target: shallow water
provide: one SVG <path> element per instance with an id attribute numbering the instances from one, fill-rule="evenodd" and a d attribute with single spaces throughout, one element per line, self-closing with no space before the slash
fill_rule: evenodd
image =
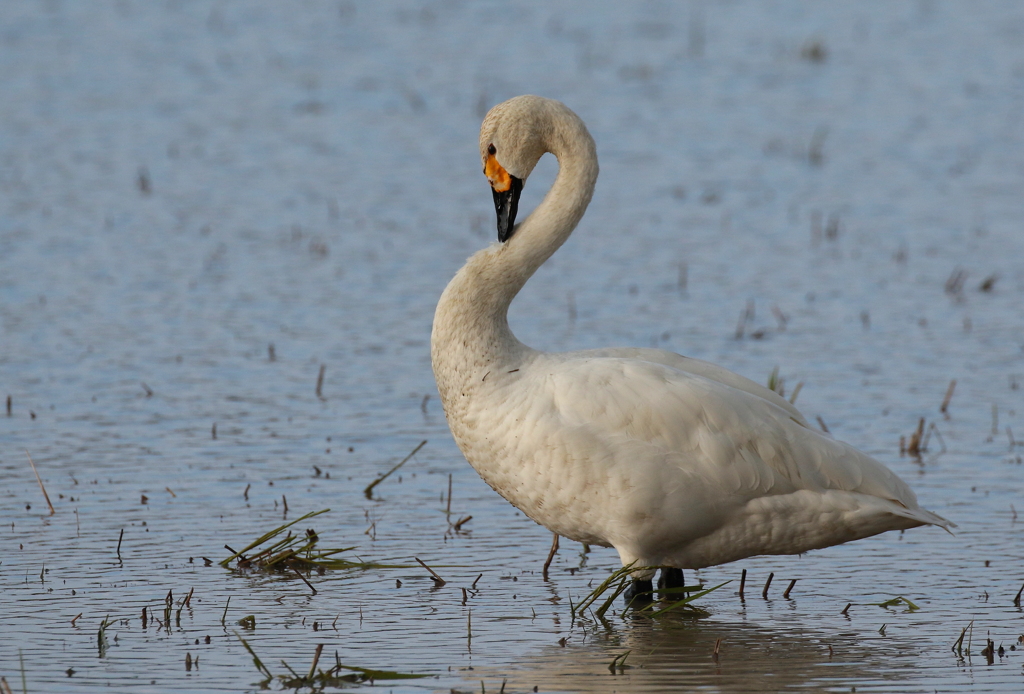
<path id="1" fill-rule="evenodd" d="M 1024 464 L 1024 333 L 1024 8 L 1017 3 L 745 3 L 553 4 L 481 3 L 75 3 L 54 1 L 0 6 L 0 396 L 11 395 L 11 417 L 0 416 L 0 674 L 19 692 L 23 670 L 28 691 L 255 691 L 262 678 L 234 633 L 243 635 L 275 674 L 307 670 L 318 643 L 326 660 L 430 676 L 376 686 L 395 691 L 532 691 L 1019 691 L 1024 683 L 1024 613 L 1011 602 L 1024 580 Z M 735 581 L 702 600 L 708 619 L 611 617 L 610 628 L 571 619 L 569 605 L 616 566 L 615 553 L 564 542 L 547 582 L 539 574 L 551 537 L 492 493 L 465 463 L 447 432 L 430 373 L 428 343 L 433 303 L 464 258 L 494 237 L 492 204 L 476 158 L 478 120 L 492 103 L 527 91 L 563 99 L 586 120 L 597 142 L 603 171 L 594 202 L 577 235 L 536 275 L 512 309 L 513 328 L 526 343 L 549 350 L 654 344 L 716 362 L 763 383 L 775 365 L 806 415 L 885 462 L 913 485 L 924 505 L 960 524 L 954 538 L 934 528 L 895 533 L 798 557 L 757 558 L 699 572 L 705 582 Z M 284 521 L 326 507 L 332 512 L 310 521 L 328 547 L 350 546 L 363 559 L 410 567 L 313 576 L 315 596 L 298 578 L 227 573 L 215 561 Z M 923 416 L 938 427 L 922 460 L 900 455 L 898 445 Z M 192 590 L 192 603 L 168 629 L 139 618 Z M 429 443 L 367 501 L 362 488 L 425 439 Z M 524 210 L 537 202 L 555 171 L 545 160 L 524 193 Z M 445 511 L 450 474 L 452 516 L 473 515 L 463 533 L 451 534 Z M 29 450 L 57 510 L 51 517 L 25 455 Z M 437 590 L 412 557 L 426 561 L 450 582 Z M 919 611 L 869 605 L 898 596 L 912 599 Z M 1007 650 L 990 665 L 981 653 L 986 636 Z M 973 619 L 969 654 L 949 648 Z M 737 320 L 750 300 L 756 312 L 737 340 Z M 946 418 L 938 409 L 952 378 L 958 379 Z M 109 615 L 108 648 L 101 656 L 96 632 Z M 741 569 L 749 572 L 745 602 L 735 594 Z M 627 668 L 612 674 L 608 664 L 628 650 Z M 767 601 L 759 595 L 768 572 L 776 573 Z M 236 625 L 247 614 L 257 618 L 253 632 Z M 465 606 L 460 592 L 482 574 Z"/>

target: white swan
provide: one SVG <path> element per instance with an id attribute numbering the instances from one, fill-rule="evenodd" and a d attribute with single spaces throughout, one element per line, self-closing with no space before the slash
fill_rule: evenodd
<path id="1" fill-rule="evenodd" d="M 762 554 L 795 554 L 893 530 L 931 524 L 948 529 L 952 523 L 920 507 L 910 487 L 878 461 L 811 428 L 798 410 L 775 392 L 712 364 L 656 349 L 624 348 L 562 353 L 539 353 L 518 341 L 507 324 L 507 308 L 528 279 L 568 238 L 589 204 L 598 173 L 595 144 L 580 118 L 560 102 L 534 96 L 520 96 L 493 107 L 484 120 L 480 135 L 481 158 L 495 198 L 499 243 L 474 254 L 447 286 L 436 309 L 431 344 L 433 370 L 452 435 L 469 462 L 492 488 L 532 519 L 563 537 L 617 549 L 623 565 L 701 568 Z M 546 151 L 557 156 L 560 172 L 543 201 L 525 221 L 513 228 L 522 183 Z M 633 590 L 649 589 L 652 571 L 635 572 Z M 681 573 L 662 572 L 671 584 L 681 580 Z"/>

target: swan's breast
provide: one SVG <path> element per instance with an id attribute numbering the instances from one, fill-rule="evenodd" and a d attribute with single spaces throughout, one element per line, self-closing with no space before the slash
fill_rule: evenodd
<path id="1" fill-rule="evenodd" d="M 586 360 L 581 366 L 570 363 L 556 355 L 539 355 L 531 364 L 496 374 L 491 371 L 454 403 L 448 418 L 452 431 L 467 459 L 490 486 L 533 519 L 564 536 L 597 544 L 617 544 L 640 535 L 660 536 L 670 527 L 679 539 L 709 531 L 735 503 L 725 502 L 712 509 L 704 500 L 715 481 L 700 473 L 690 455 L 700 455 L 698 438 L 706 434 L 697 426 L 690 442 L 674 451 L 651 439 L 648 419 L 615 404 L 618 378 L 607 373 L 608 360 Z M 728 482 L 734 492 L 739 482 Z"/>

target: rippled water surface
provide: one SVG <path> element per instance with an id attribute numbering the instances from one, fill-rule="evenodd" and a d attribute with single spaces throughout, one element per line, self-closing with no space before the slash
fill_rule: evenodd
<path id="1" fill-rule="evenodd" d="M 367 3 L 51 2 L 0 5 L 0 397 L 10 395 L 10 414 L 0 420 L 0 673 L 15 691 L 68 691 L 256 691 L 262 678 L 236 631 L 275 675 L 307 671 L 319 643 L 322 661 L 428 676 L 375 684 L 393 691 L 635 691 L 1020 691 L 1024 684 L 1024 614 L 1013 603 L 1024 574 L 1024 398 L 1024 6 L 1015 2 Z M 597 141 L 603 173 L 589 214 L 570 242 L 536 275 L 512 309 L 512 325 L 524 342 L 549 351 L 614 345 L 659 346 L 716 362 L 763 383 L 775 366 L 807 416 L 884 461 L 912 484 L 924 505 L 960 524 L 955 538 L 933 527 L 891 534 L 802 556 L 757 558 L 699 572 L 703 582 L 735 581 L 701 601 L 710 617 L 571 619 L 569 606 L 617 565 L 614 552 L 564 541 L 546 581 L 540 571 L 552 538 L 485 487 L 451 441 L 434 389 L 427 346 L 434 303 L 462 260 L 494 237 L 493 207 L 476 151 L 479 121 L 490 105 L 521 92 L 559 97 L 584 117 Z M 316 595 L 295 575 L 234 574 L 215 563 L 270 528 L 325 507 L 332 511 L 301 525 L 366 561 L 406 566 L 311 575 Z M 536 204 L 556 169 L 544 160 L 524 192 L 524 209 Z M 932 434 L 920 459 L 898 453 L 923 416 Z M 425 439 L 429 443 L 367 499 L 362 489 Z M 55 509 L 51 516 L 25 453 L 30 452 Z M 436 590 L 416 556 L 449 581 Z M 902 595 L 920 609 L 871 605 Z M 952 378 L 958 381 L 945 417 L 938 410 Z M 749 573 L 744 602 L 736 595 L 741 569 Z M 986 638 L 1004 648 L 986 662 Z M 959 655 L 950 646 L 972 622 Z M 737 318 L 753 310 L 738 339 Z M 626 669 L 608 669 L 627 650 Z M 169 592 L 174 616 L 162 624 Z M 469 515 L 459 533 L 448 522 Z"/>

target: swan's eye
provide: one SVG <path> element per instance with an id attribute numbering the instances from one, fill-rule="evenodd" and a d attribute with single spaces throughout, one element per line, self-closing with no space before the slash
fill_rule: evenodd
<path id="1" fill-rule="evenodd" d="M 488 154 L 492 156 L 496 154 L 496 149 L 494 145 L 490 144 L 487 149 Z"/>

